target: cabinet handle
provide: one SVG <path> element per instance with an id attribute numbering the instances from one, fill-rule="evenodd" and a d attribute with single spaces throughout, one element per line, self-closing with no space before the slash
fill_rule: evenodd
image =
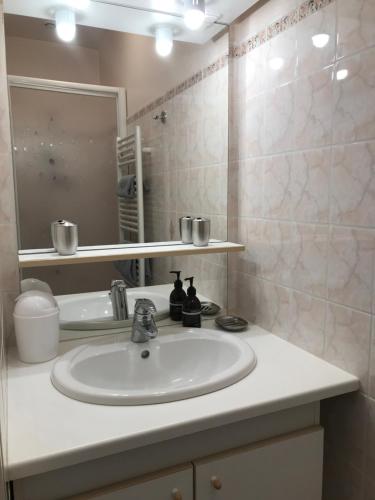
<path id="1" fill-rule="evenodd" d="M 176 488 L 175 487 L 172 491 L 172 499 L 175 500 L 183 500 L 183 498 L 181 492 Z"/>
<path id="2" fill-rule="evenodd" d="M 211 479 L 211 484 L 215 490 L 221 490 L 222 486 L 222 483 L 220 479 L 216 476 L 212 476 Z"/>

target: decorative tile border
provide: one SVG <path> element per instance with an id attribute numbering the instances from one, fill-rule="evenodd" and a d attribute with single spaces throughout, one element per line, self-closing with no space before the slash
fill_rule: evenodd
<path id="1" fill-rule="evenodd" d="M 129 118 L 128 117 L 127 123 L 129 124 L 133 123 L 149 113 L 160 107 L 160 106 L 186 90 L 192 87 L 201 81 L 227 66 L 228 64 L 228 54 L 221 56 L 208 66 L 194 74 L 173 88 L 169 90 L 161 97 L 160 97 L 141 109 Z"/>
<path id="2" fill-rule="evenodd" d="M 299 6 L 294 9 L 286 15 L 277 20 L 239 45 L 231 47 L 229 53 L 231 57 L 236 58 L 241 57 L 246 54 L 275 37 L 281 33 L 286 31 L 291 27 L 302 21 L 302 20 L 334 2 L 334 0 L 306 0 Z"/>
<path id="3" fill-rule="evenodd" d="M 193 75 L 173 88 L 169 90 L 162 96 L 150 103 L 128 118 L 127 123 L 130 124 L 135 122 L 147 114 L 155 110 L 165 103 L 218 71 L 228 65 L 229 58 L 238 58 L 243 56 L 295 25 L 316 12 L 334 2 L 336 0 L 305 0 L 302 4 L 294 9 L 286 15 L 277 20 L 239 45 L 230 48 L 229 53 L 222 56 L 213 63 Z"/>

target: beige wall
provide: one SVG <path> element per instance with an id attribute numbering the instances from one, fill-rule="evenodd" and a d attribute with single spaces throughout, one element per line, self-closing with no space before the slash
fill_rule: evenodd
<path id="1" fill-rule="evenodd" d="M 0 406 L 1 410 L 0 419 L 0 441 L 2 441 L 4 453 L 0 462 L 0 499 L 5 498 L 3 471 L 3 460 L 6 461 L 6 413 L 7 409 L 6 394 L 6 370 L 5 339 L 12 329 L 11 315 L 13 308 L 13 300 L 18 292 L 18 272 L 15 215 L 10 139 L 10 130 L 7 85 L 4 37 L 3 8 L 2 0 L 0 0 Z"/>
<path id="2" fill-rule="evenodd" d="M 374 267 L 375 263 L 375 110 L 375 3 L 370 0 L 314 0 L 302 3 L 298 0 L 271 0 L 241 24 L 232 27 L 231 36 L 235 46 L 258 32 L 265 43 L 246 53 L 246 47 L 257 42 L 253 39 L 238 50 L 231 64 L 229 218 L 230 238 L 247 244 L 246 253 L 230 258 L 229 276 L 231 308 L 281 337 L 358 376 L 362 382 L 359 396 L 342 397 L 322 404 L 322 418 L 326 431 L 325 482 L 324 500 L 369 500 L 375 497 L 374 467 L 375 453 L 375 315 Z M 314 48 L 311 36 L 320 33 L 330 34 L 329 43 L 323 48 Z M 269 62 L 276 57 L 283 58 L 284 64 L 279 70 L 272 69 Z M 342 69 L 348 69 L 349 77 L 338 81 L 336 72 Z M 280 23 L 272 24 L 284 15 Z"/>
<path id="3" fill-rule="evenodd" d="M 99 55 L 96 50 L 74 45 L 50 42 L 12 36 L 6 36 L 6 49 L 8 68 L 8 74 L 66 81 L 94 84 L 100 84 L 99 61 Z"/>
<path id="4" fill-rule="evenodd" d="M 132 115 L 142 107 L 159 97 L 169 90 L 224 54 L 228 48 L 228 38 L 226 34 L 216 42 L 209 42 L 204 45 L 199 45 L 180 42 L 175 42 L 172 54 L 166 58 L 162 58 L 156 54 L 154 46 L 154 38 L 110 31 L 105 31 L 99 48 L 101 84 L 125 87 L 127 90 L 128 116 Z"/>

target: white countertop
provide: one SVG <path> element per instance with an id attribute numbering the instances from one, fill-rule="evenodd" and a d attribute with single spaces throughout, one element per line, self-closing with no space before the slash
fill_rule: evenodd
<path id="1" fill-rule="evenodd" d="M 120 452 L 241 420 L 309 403 L 359 389 L 359 382 L 357 378 L 288 343 L 256 326 L 251 326 L 248 332 L 237 334 L 249 343 L 257 355 L 258 363 L 254 371 L 238 383 L 214 393 L 186 400 L 149 406 L 104 406 L 88 404 L 73 400 L 58 392 L 50 383 L 50 371 L 54 361 L 36 365 L 27 365 L 18 361 L 14 353 L 10 355 L 8 377 L 8 478 L 12 480 L 41 473 Z M 61 352 L 65 352 L 77 344 L 77 342 L 61 342 Z M 165 327 L 162 331 L 166 333 L 174 327 Z"/>

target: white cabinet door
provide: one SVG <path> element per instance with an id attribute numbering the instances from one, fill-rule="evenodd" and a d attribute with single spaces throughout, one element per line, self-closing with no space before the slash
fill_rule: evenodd
<path id="1" fill-rule="evenodd" d="M 195 462 L 195 500 L 321 500 L 323 452 L 323 428 L 314 428 L 309 430 L 292 434 L 239 449 L 231 452 Z"/>
<path id="2" fill-rule="evenodd" d="M 70 500 L 86 500 L 90 499 L 97 500 L 193 500 L 193 468 L 191 464 L 186 466 L 152 475 L 145 476 L 138 479 L 117 484 L 74 497 Z"/>

